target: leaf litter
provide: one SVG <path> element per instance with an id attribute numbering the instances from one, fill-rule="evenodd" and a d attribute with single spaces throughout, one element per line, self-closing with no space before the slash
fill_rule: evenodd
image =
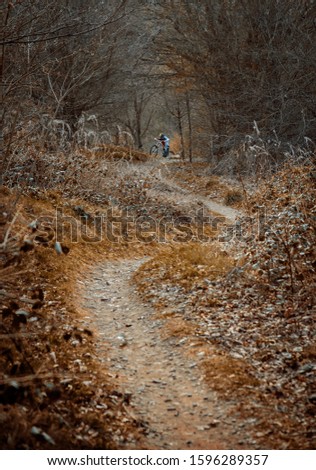
<path id="1" fill-rule="evenodd" d="M 201 379 L 213 389 L 220 400 L 225 399 L 237 434 L 246 429 L 249 436 L 248 448 L 315 448 L 315 247 L 315 180 L 313 167 L 287 167 L 246 200 L 245 214 L 232 229 L 228 227 L 215 252 L 196 243 L 196 255 L 192 244 L 162 248 L 154 243 L 124 243 L 114 246 L 106 242 L 92 248 L 83 242 L 77 246 L 68 240 L 66 245 L 54 245 L 54 235 L 49 218 L 43 234 L 38 229 L 36 220 L 44 214 L 51 216 L 57 207 L 92 224 L 96 215 L 109 207 L 118 213 L 128 208 L 135 214 L 175 217 L 194 214 L 200 204 L 194 193 L 201 187 L 201 196 L 241 204 L 237 188 L 229 188 L 207 174 L 207 167 L 199 166 L 187 179 L 183 178 L 185 171 L 179 162 L 168 166 L 147 165 L 144 155 L 135 156 L 135 164 L 123 151 L 114 160 L 105 148 L 99 154 L 78 155 L 70 162 L 51 155 L 34 176 L 32 186 L 25 186 L 19 200 L 19 216 L 12 202 L 19 175 L 9 175 L 11 189 L 1 189 L 4 202 L 0 215 L 1 241 L 6 251 L 1 253 L 1 299 L 2 303 L 0 412 L 2 427 L 1 448 L 120 448 L 137 446 L 144 431 L 143 423 L 136 420 L 126 402 L 127 398 L 111 373 L 100 374 L 99 358 L 95 352 L 95 337 L 85 323 L 84 314 L 72 300 L 80 273 L 91 268 L 90 259 L 102 260 L 105 250 L 108 257 L 158 255 L 143 265 L 135 277 L 140 293 L 156 310 L 157 319 L 164 322 L 163 337 L 190 358 L 192 369 L 200 371 Z M 177 185 L 192 193 L 191 203 L 183 199 Z M 209 427 L 218 426 L 218 420 L 214 418 Z M 214 230 L 210 230 L 212 244 L 215 236 Z M 171 189 L 177 196 L 175 205 Z"/>

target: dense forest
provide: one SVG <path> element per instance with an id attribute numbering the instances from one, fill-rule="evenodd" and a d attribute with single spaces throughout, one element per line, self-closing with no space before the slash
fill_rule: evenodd
<path id="1" fill-rule="evenodd" d="M 0 6 L 0 418 L 0 449 L 64 449 L 235 448 L 315 449 L 316 382 L 315 315 L 315 256 L 316 210 L 315 202 L 316 88 L 316 0 L 58 0 L 2 0 Z M 213 396 L 191 398 L 208 416 L 205 401 L 219 400 L 223 415 L 205 419 L 189 411 L 190 400 L 181 403 L 184 418 L 174 419 L 169 432 L 162 416 L 176 410 L 148 391 L 147 408 L 140 402 L 131 377 L 124 380 L 128 361 L 139 365 L 132 374 L 170 391 L 170 404 L 183 399 L 171 385 L 174 370 L 157 364 L 155 376 L 142 361 L 144 356 L 149 362 L 172 355 L 179 380 L 188 396 L 195 395 L 191 381 L 203 379 Z M 162 132 L 170 138 L 170 158 L 149 154 L 151 146 Z M 129 334 L 122 333 L 113 319 L 107 323 L 101 315 L 112 318 L 119 309 Z M 116 338 L 112 353 L 100 343 L 104 330 Z M 173 350 L 176 341 L 176 350 L 183 348 L 183 361 L 196 354 L 193 366 L 184 366 Z M 198 438 L 183 430 L 191 420 L 197 426 Z M 148 335 L 156 349 L 151 357 L 142 338 Z M 158 403 L 156 413 L 150 422 L 148 403 Z M 138 320 L 150 311 L 152 316 L 141 325 Z M 102 310 L 95 300 L 101 291 Z M 171 440 L 179 430 L 179 441 Z"/>
<path id="2" fill-rule="evenodd" d="M 242 144 L 252 148 L 259 142 L 264 148 L 260 161 L 270 152 L 270 165 L 300 145 L 309 147 L 315 138 L 315 3 L 311 1 L 197 1 L 141 1 L 123 0 L 82 2 L 62 1 L 56 3 L 26 0 L 1 3 L 1 64 L 0 68 L 1 110 L 0 130 L 1 146 L 6 161 L 19 144 L 38 137 L 53 145 L 110 143 L 125 140 L 135 147 L 147 149 L 148 143 L 159 131 L 177 135 L 178 145 L 185 157 L 202 156 L 214 164 L 220 164 L 224 154 L 237 151 Z"/>

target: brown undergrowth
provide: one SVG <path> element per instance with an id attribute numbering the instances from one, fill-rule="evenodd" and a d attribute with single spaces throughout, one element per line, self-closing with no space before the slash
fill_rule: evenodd
<path id="1" fill-rule="evenodd" d="M 146 189 L 161 184 L 157 175 L 138 169 L 137 164 L 149 158 L 146 154 L 117 147 L 105 146 L 93 152 L 83 149 L 70 156 L 59 154 L 45 155 L 41 149 L 27 149 L 17 157 L 18 170 L 13 166 L 7 172 L 5 182 L 10 189 L 2 188 L 1 197 L 2 202 L 0 223 L 2 248 L 1 257 L 1 302 L 0 419 L 1 423 L 0 446 L 4 449 L 96 449 L 133 447 L 144 427 L 129 415 L 127 399 L 98 360 L 94 351 L 95 332 L 83 320 L 85 313 L 79 302 L 78 278 L 82 280 L 97 263 L 109 258 L 136 257 L 155 253 L 158 243 L 139 236 L 130 238 L 130 233 L 137 234 L 134 225 L 137 219 L 129 220 L 129 233 L 124 231 L 127 206 L 133 214 L 145 216 L 166 217 L 166 242 L 180 235 L 177 227 L 169 226 L 168 221 L 188 213 L 188 207 L 176 207 L 148 197 Z M 98 222 L 102 219 L 106 226 L 109 214 L 120 221 L 110 227 L 110 234 L 98 231 Z M 187 270 L 192 262 L 203 264 L 197 245 L 187 264 Z M 198 230 L 192 226 L 193 235 Z M 32 172 L 28 174 L 31 162 Z M 193 269 L 190 276 L 196 276 Z"/>
<path id="2" fill-rule="evenodd" d="M 146 291 L 147 276 L 154 271 L 159 277 L 159 283 L 168 283 L 172 285 L 180 286 L 188 291 L 192 287 L 192 283 L 200 279 L 215 279 L 231 270 L 234 265 L 234 261 L 225 251 L 221 251 L 219 246 L 212 244 L 203 244 L 197 242 L 174 244 L 161 248 L 156 256 L 144 265 L 140 269 L 135 276 L 135 278 L 141 290 Z"/>
<path id="3" fill-rule="evenodd" d="M 195 195 L 200 195 L 207 198 L 221 201 L 226 205 L 241 208 L 244 200 L 245 195 L 241 185 L 235 181 L 224 181 L 224 179 L 210 173 L 210 168 L 208 163 L 204 162 L 196 162 L 185 165 L 174 164 L 175 168 L 173 176 L 179 185 L 185 189 L 191 191 Z"/>
<path id="4" fill-rule="evenodd" d="M 256 216 L 241 219 L 243 239 L 233 239 L 231 244 L 236 260 L 236 266 L 230 265 L 217 276 L 208 271 L 207 263 L 194 255 L 191 246 L 187 256 L 179 250 L 168 256 L 163 255 L 144 265 L 135 276 L 141 295 L 159 311 L 159 318 L 165 318 L 165 336 L 174 341 L 197 360 L 201 371 L 208 385 L 232 405 L 238 419 L 253 435 L 256 440 L 255 444 L 263 448 L 286 449 L 315 449 L 315 336 L 313 327 L 315 320 L 315 172 L 312 166 L 292 167 L 288 166 L 260 188 L 256 194 L 248 199 L 247 206 L 252 208 L 253 213 L 264 210 L 265 218 L 260 230 Z"/>
<path id="5" fill-rule="evenodd" d="M 143 162 L 148 161 L 152 157 L 147 153 L 140 150 L 136 150 L 131 148 L 107 144 L 107 145 L 100 146 L 92 152 L 95 157 L 103 159 L 116 160 L 126 160 L 132 162 Z"/>
<path id="6" fill-rule="evenodd" d="M 186 314 L 187 308 L 190 304 L 190 295 L 198 285 L 202 296 L 207 289 L 208 285 L 213 281 L 217 282 L 235 267 L 235 260 L 217 244 L 211 244 L 190 243 L 183 245 L 174 245 L 161 249 L 155 257 L 146 263 L 135 273 L 134 278 L 140 292 L 146 300 L 150 300 L 156 309 L 157 317 L 166 321 L 163 333 L 163 339 L 174 339 L 189 338 L 195 351 L 199 350 L 202 354 L 201 369 L 206 382 L 216 391 L 227 396 L 233 393 L 241 394 L 249 387 L 253 387 L 259 383 L 255 377 L 254 372 L 246 361 L 232 358 L 223 351 L 217 348 L 210 349 L 209 344 L 205 342 L 205 336 L 199 324 L 200 316 L 194 317 Z M 170 305 L 170 296 L 161 297 L 155 294 L 155 289 L 147 289 L 154 279 L 157 286 L 157 290 L 170 291 L 178 298 L 184 295 L 188 300 L 180 313 Z M 206 307 L 215 307 L 221 303 L 220 298 L 208 299 Z"/>
<path id="7" fill-rule="evenodd" d="M 207 383 L 223 398 L 232 403 L 239 420 L 252 430 L 263 447 L 280 448 L 311 448 L 315 436 L 312 422 L 315 412 L 313 331 L 315 266 L 314 261 L 314 173 L 311 168 L 284 172 L 246 204 L 254 210 L 265 202 L 269 205 L 267 238 L 254 237 L 249 218 L 243 221 L 245 240 L 233 240 L 234 258 L 228 250 L 230 243 L 214 244 L 215 235 L 210 228 L 211 245 L 199 242 L 198 227 L 190 227 L 192 243 L 180 241 L 186 233 L 181 225 L 169 227 L 168 221 L 190 214 L 190 208 L 170 201 L 167 205 L 163 196 L 166 189 L 158 176 L 125 162 L 111 165 L 102 161 L 102 154 L 98 157 L 75 156 L 68 162 L 56 161 L 34 174 L 34 184 L 25 187 L 24 196 L 14 190 L 3 189 L 0 223 L 1 235 L 1 351 L 0 418 L 2 427 L 0 444 L 2 448 L 132 448 L 142 427 L 128 413 L 128 400 L 99 364 L 94 352 L 94 333 L 82 320 L 83 311 L 78 303 L 78 280 L 100 260 L 122 257 L 154 256 L 135 276 L 141 295 L 155 307 L 160 318 L 165 318 L 164 339 L 174 341 L 199 360 L 200 369 Z M 136 219 L 129 221 L 129 233 L 124 231 L 126 207 L 135 215 L 141 215 L 141 222 L 167 216 L 166 243 L 162 245 L 145 237 L 129 237 Z M 119 220 L 119 227 L 113 228 L 117 241 L 98 237 L 96 220 L 109 209 Z M 57 209 L 62 211 L 63 230 L 57 239 L 54 225 Z M 56 170 L 61 163 L 66 165 L 63 182 L 58 180 Z M 48 168 L 56 178 L 47 186 Z M 195 177 L 189 182 L 192 189 L 198 186 L 199 179 Z M 73 230 L 77 230 L 81 237 L 74 243 Z M 20 184 L 13 176 L 8 185 Z M 156 190 L 157 197 L 149 192 L 150 186 Z M 235 259 L 237 251 L 240 255 L 239 262 Z"/>
<path id="8" fill-rule="evenodd" d="M 83 222 L 79 217 L 75 218 L 72 206 L 55 194 L 55 198 L 36 199 L 2 188 L 1 193 L 1 277 L 0 296 L 1 306 L 0 329 L 0 420 L 1 424 L 0 449 L 105 449 L 122 447 L 128 442 L 134 441 L 143 428 L 130 417 L 124 397 L 99 363 L 94 353 L 94 331 L 88 327 L 82 326 L 81 312 L 76 302 L 78 276 L 92 268 L 92 264 L 109 257 L 126 255 L 129 249 L 124 243 L 113 246 L 107 239 L 94 243 L 87 243 L 84 238 L 73 244 L 71 224 L 63 227 L 62 242 L 57 241 L 54 220 L 57 206 L 63 208 L 66 214 L 76 220 L 79 228 Z M 134 243 L 132 249 L 134 256 L 143 249 Z M 88 205 L 84 208 L 92 214 L 94 207 Z M 91 235 L 85 224 L 85 230 L 80 234 Z"/>

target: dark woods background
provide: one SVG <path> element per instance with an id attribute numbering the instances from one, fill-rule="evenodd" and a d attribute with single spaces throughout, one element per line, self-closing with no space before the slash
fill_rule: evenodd
<path id="1" fill-rule="evenodd" d="M 94 0 L 90 2 L 65 0 L 55 3 L 39 0 L 1 1 L 0 14 L 1 33 L 0 42 L 0 143 L 5 162 L 15 149 L 34 136 L 41 136 L 45 145 L 77 143 L 84 145 L 107 143 L 123 143 L 147 150 L 153 136 L 162 131 L 174 136 L 176 149 L 186 158 L 205 157 L 220 171 L 232 171 L 227 156 L 234 149 L 234 167 L 240 149 L 255 152 L 275 163 L 298 146 L 309 149 L 316 135 L 315 68 L 316 59 L 315 20 L 316 1 L 273 0 L 221 1 L 214 0 L 176 1 Z M 242 171 L 251 171 L 240 163 Z"/>

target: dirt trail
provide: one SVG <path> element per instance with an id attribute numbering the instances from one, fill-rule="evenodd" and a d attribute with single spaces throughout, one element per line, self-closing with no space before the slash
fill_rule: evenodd
<path id="1" fill-rule="evenodd" d="M 152 309 L 141 302 L 130 282 L 131 275 L 146 260 L 125 260 L 100 265 L 95 271 L 87 288 L 85 308 L 94 310 L 96 328 L 99 332 L 98 351 L 106 363 L 106 368 L 118 378 L 124 393 L 131 394 L 130 408 L 136 419 L 145 422 L 147 431 L 145 447 L 149 449 L 216 449 L 241 448 L 242 444 L 234 432 L 234 422 L 225 416 L 227 411 L 218 401 L 216 395 L 204 384 L 198 369 L 199 351 L 196 358 L 184 355 L 181 340 L 173 341 L 162 339 L 163 321 L 158 319 Z"/>
<path id="2" fill-rule="evenodd" d="M 229 414 L 227 404 L 221 403 L 215 393 L 208 388 L 204 382 L 198 364 L 202 357 L 201 349 L 194 350 L 194 345 L 188 345 L 180 339 L 166 339 L 163 333 L 164 323 L 149 306 L 142 302 L 131 282 L 131 277 L 145 260 L 133 260 L 109 261 L 96 267 L 86 287 L 85 302 L 85 309 L 93 313 L 95 328 L 100 336 L 97 344 L 99 356 L 106 364 L 106 369 L 117 378 L 123 393 L 130 395 L 130 408 L 135 418 L 146 424 L 146 436 L 143 443 L 129 443 L 129 448 L 136 448 L 140 445 L 148 449 L 220 449 L 243 448 L 246 444 L 236 433 L 235 421 Z M 169 184 L 172 191 L 171 197 L 180 197 L 201 202 L 209 209 L 226 217 L 229 223 L 234 221 L 237 211 L 199 197 L 195 198 L 180 187 L 173 181 L 164 176 L 164 183 Z M 185 354 L 189 347 L 191 354 Z"/>
<path id="3" fill-rule="evenodd" d="M 233 223 L 241 214 L 241 212 L 237 210 L 219 203 L 212 201 L 205 197 L 199 195 L 197 196 L 182 188 L 173 181 L 168 179 L 164 179 L 165 183 L 169 184 L 171 190 L 181 194 L 182 202 L 197 202 L 203 204 L 207 210 L 213 213 L 218 214 L 226 219 L 227 223 Z M 174 193 L 173 195 L 170 197 L 174 197 Z"/>
<path id="4" fill-rule="evenodd" d="M 175 196 L 175 194 L 181 195 L 182 202 L 188 201 L 189 202 L 198 202 L 204 205 L 206 209 L 213 213 L 218 214 L 226 219 L 228 223 L 233 223 L 241 215 L 241 211 L 225 205 L 218 203 L 200 195 L 195 194 L 180 186 L 176 182 L 173 178 L 172 173 L 168 166 L 168 162 L 158 162 L 154 165 L 150 165 L 155 167 L 157 174 L 162 181 L 167 184 L 172 192 L 170 196 L 171 198 Z"/>

